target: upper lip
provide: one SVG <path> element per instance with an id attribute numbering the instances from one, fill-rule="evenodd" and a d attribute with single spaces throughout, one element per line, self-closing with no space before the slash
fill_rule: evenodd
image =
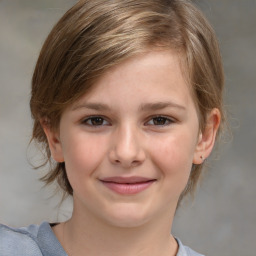
<path id="1" fill-rule="evenodd" d="M 157 180 L 153 178 L 141 177 L 137 176 L 127 177 L 117 176 L 113 176 L 115 177 L 108 177 L 101 179 L 100 180 L 104 182 L 110 182 L 123 184 L 128 183 L 128 184 L 131 183 L 131 184 L 134 183 L 139 183 L 152 181 Z"/>

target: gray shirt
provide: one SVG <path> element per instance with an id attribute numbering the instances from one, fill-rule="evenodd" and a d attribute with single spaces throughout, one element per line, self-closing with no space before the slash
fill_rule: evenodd
<path id="1" fill-rule="evenodd" d="M 0 225 L 0 256 L 68 256 L 61 245 L 57 238 L 53 232 L 51 227 L 49 223 L 44 222 L 40 225 L 31 225 L 27 227 L 17 229 L 8 227 L 4 225 Z M 188 247 L 183 245 L 179 239 L 176 239 L 179 245 L 179 250 L 176 256 L 204 256 L 197 253 Z"/>

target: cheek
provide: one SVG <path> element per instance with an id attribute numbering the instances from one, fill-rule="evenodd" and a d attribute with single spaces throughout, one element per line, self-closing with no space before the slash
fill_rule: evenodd
<path id="1" fill-rule="evenodd" d="M 88 136 L 83 135 L 78 137 L 78 133 L 75 137 L 66 138 L 63 144 L 64 152 L 64 157 L 66 168 L 67 174 L 71 183 L 76 180 L 80 182 L 87 176 L 91 176 L 103 160 L 105 153 L 104 143 L 100 137 Z"/>
<path id="2" fill-rule="evenodd" d="M 179 136 L 169 137 L 159 141 L 154 144 L 154 149 L 151 153 L 154 163 L 160 171 L 164 177 L 168 180 L 168 182 L 172 184 L 172 187 L 176 189 L 178 193 L 182 192 L 187 183 L 190 174 L 193 158 L 194 149 L 194 145 L 195 145 L 190 136 L 186 136 L 184 133 Z"/>
<path id="3" fill-rule="evenodd" d="M 153 154 L 156 155 L 155 159 L 159 159 L 159 162 L 166 163 L 171 166 L 180 166 L 188 164 L 191 165 L 195 148 L 195 143 L 190 137 L 183 133 L 179 136 L 166 136 L 166 138 L 163 138 L 155 143 L 154 142 Z"/>

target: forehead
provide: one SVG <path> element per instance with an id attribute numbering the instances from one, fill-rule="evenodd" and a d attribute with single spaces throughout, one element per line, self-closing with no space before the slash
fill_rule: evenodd
<path id="1" fill-rule="evenodd" d="M 82 96 L 74 105 L 75 106 L 82 101 L 100 101 L 109 104 L 114 104 L 113 99 L 114 97 L 123 99 L 123 104 L 129 104 L 136 99 L 140 101 L 150 101 L 162 98 L 162 100 L 172 99 L 174 101 L 179 101 L 188 102 L 191 97 L 191 89 L 184 74 L 181 62 L 182 57 L 180 53 L 172 50 L 152 50 L 133 57 L 132 57 L 109 69 L 100 77 L 94 85 L 91 91 Z"/>

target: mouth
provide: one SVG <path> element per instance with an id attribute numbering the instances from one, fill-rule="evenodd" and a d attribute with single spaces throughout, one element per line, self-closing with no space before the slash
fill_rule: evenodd
<path id="1" fill-rule="evenodd" d="M 156 183 L 156 179 L 152 179 L 143 177 L 137 177 L 133 176 L 135 177 L 108 177 L 100 180 L 104 186 L 105 186 L 112 191 L 119 194 L 126 195 L 131 195 L 139 193 L 145 190 L 151 186 L 155 181 Z"/>

